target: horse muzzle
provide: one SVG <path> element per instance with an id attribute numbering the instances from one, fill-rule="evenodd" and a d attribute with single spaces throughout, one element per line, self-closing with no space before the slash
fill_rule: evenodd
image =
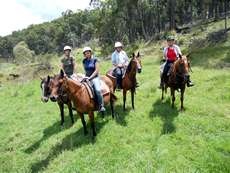
<path id="1" fill-rule="evenodd" d="M 51 96 L 50 99 L 52 102 L 56 102 L 58 98 L 57 96 Z"/>
<path id="2" fill-rule="evenodd" d="M 138 73 L 141 73 L 142 71 L 141 67 L 139 70 L 138 68 Z"/>

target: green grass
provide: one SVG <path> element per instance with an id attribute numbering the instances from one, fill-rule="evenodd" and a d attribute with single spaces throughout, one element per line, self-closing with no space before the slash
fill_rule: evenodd
<path id="1" fill-rule="evenodd" d="M 97 137 L 93 141 L 91 134 L 84 136 L 81 122 L 75 112 L 75 123 L 72 127 L 69 119 L 67 108 L 65 114 L 65 127 L 61 129 L 58 105 L 50 102 L 46 104 L 41 102 L 40 95 L 39 81 L 35 80 L 25 83 L 4 84 L 0 89 L 0 172 L 13 173 L 41 172 L 48 173 L 60 172 L 64 173 L 81 172 L 121 172 L 192 173 L 230 173 L 230 72 L 228 67 L 220 68 L 219 63 L 224 64 L 229 62 L 229 41 L 218 45 L 214 48 L 200 49 L 192 55 L 193 72 L 191 76 L 197 86 L 185 90 L 185 112 L 179 112 L 179 96 L 177 92 L 175 109 L 170 108 L 170 99 L 168 94 L 163 104 L 160 100 L 161 91 L 156 88 L 159 84 L 159 59 L 161 52 L 158 45 L 152 45 L 141 49 L 145 56 L 142 61 L 144 71 L 137 77 L 140 84 L 136 96 L 135 111 L 131 110 L 130 95 L 128 95 L 126 112 L 122 112 L 122 93 L 116 93 L 119 99 L 116 103 L 115 109 L 117 114 L 115 119 L 111 118 L 109 107 L 106 116 L 103 120 L 100 115 L 96 116 Z M 101 62 L 102 75 L 110 66 L 110 62 Z M 207 56 L 207 64 L 203 62 Z M 228 47 L 222 51 L 221 47 Z"/>

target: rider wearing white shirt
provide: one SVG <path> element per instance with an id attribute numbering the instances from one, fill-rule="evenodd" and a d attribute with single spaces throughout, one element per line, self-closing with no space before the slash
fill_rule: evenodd
<path id="1" fill-rule="evenodd" d="M 117 88 L 120 89 L 121 89 L 122 81 L 122 77 L 124 73 L 125 68 L 128 66 L 129 60 L 128 62 L 128 57 L 125 51 L 123 51 L 123 47 L 122 43 L 118 42 L 116 42 L 115 45 L 115 50 L 112 55 L 112 63 L 114 67 L 113 73 L 115 77 L 116 75 L 117 81 Z"/>

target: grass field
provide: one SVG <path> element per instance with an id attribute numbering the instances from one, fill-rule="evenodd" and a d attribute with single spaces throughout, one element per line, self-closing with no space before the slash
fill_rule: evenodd
<path id="1" fill-rule="evenodd" d="M 39 85 L 40 81 L 36 80 L 23 84 L 17 83 L 0 86 L 0 173 L 15 173 L 40 172 L 49 173 L 60 172 L 64 173 L 81 172 L 112 172 L 119 172 L 176 173 L 230 173 L 230 69 L 223 65 L 230 62 L 230 41 L 216 45 L 214 48 L 202 49 L 192 54 L 192 62 L 193 72 L 191 76 L 197 86 L 187 89 L 185 93 L 185 112 L 179 112 L 179 98 L 177 93 L 175 110 L 170 107 L 170 99 L 168 94 L 163 104 L 160 100 L 161 91 L 157 88 L 159 84 L 159 59 L 160 51 L 158 46 L 149 46 L 143 49 L 145 55 L 142 60 L 143 68 L 142 74 L 138 75 L 139 86 L 136 96 L 135 111 L 131 110 L 130 96 L 127 100 L 127 112 L 122 112 L 122 98 L 121 93 L 117 93 L 119 99 L 116 103 L 115 109 L 117 114 L 116 118 L 112 120 L 109 107 L 106 117 L 102 119 L 100 115 L 96 116 L 97 137 L 93 141 L 91 134 L 84 136 L 81 122 L 75 112 L 75 124 L 72 126 L 66 109 L 65 116 L 65 127 L 61 129 L 59 111 L 57 104 L 49 102 L 45 104 L 41 102 Z M 110 67 L 110 62 L 102 62 L 102 74 Z"/>

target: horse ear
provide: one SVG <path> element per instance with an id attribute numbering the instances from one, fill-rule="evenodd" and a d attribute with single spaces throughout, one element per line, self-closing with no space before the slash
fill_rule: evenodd
<path id="1" fill-rule="evenodd" d="M 132 56 L 133 59 L 135 57 L 135 53 L 133 53 Z"/>
<path id="2" fill-rule="evenodd" d="M 137 57 L 139 58 L 140 57 L 140 53 L 138 51 Z"/>
<path id="3" fill-rule="evenodd" d="M 64 72 L 61 68 L 60 74 L 61 78 L 64 78 Z"/>
<path id="4" fill-rule="evenodd" d="M 47 78 L 47 82 L 51 81 L 50 80 L 50 76 L 48 74 Z"/>

